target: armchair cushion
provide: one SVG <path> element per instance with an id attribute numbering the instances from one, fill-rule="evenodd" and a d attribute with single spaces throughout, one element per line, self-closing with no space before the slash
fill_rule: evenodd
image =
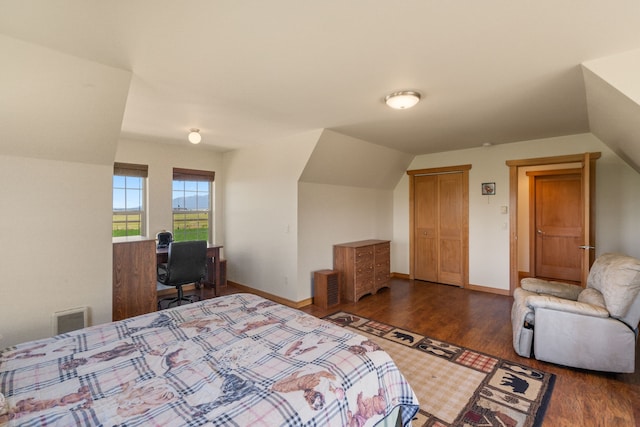
<path id="1" fill-rule="evenodd" d="M 606 306 L 612 317 L 619 318 L 626 316 L 628 310 L 634 300 L 640 291 L 640 260 L 625 255 L 607 253 L 602 255 L 596 259 L 591 269 L 588 279 L 587 287 L 596 289 L 602 293 Z"/>
<path id="2" fill-rule="evenodd" d="M 582 291 L 579 295 L 577 301 L 579 302 L 588 304 L 606 309 L 606 306 L 603 295 L 597 290 L 592 288 L 587 288 Z"/>
<path id="3" fill-rule="evenodd" d="M 521 280 L 521 287 L 526 290 L 534 293 L 551 295 L 562 298 L 576 301 L 579 294 L 582 292 L 583 288 L 579 286 L 555 281 L 551 281 L 535 278 L 525 278 Z"/>
<path id="4" fill-rule="evenodd" d="M 541 308 L 588 316 L 605 318 L 609 317 L 609 313 L 605 307 L 556 297 L 548 295 L 535 295 L 527 297 L 527 305 L 535 311 L 536 310 Z"/>

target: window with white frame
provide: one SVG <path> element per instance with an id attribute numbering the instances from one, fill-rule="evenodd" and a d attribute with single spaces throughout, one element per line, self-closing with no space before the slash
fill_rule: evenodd
<path id="1" fill-rule="evenodd" d="M 115 163 L 113 177 L 113 202 L 112 237 L 135 236 L 141 236 L 146 234 L 145 222 L 146 181 L 148 173 L 148 166 L 135 164 L 121 163 Z"/>
<path id="2" fill-rule="evenodd" d="M 213 242 L 213 209 L 212 196 L 215 173 L 210 171 L 174 168 L 173 173 L 172 201 L 173 219 L 173 241 L 201 240 Z"/>

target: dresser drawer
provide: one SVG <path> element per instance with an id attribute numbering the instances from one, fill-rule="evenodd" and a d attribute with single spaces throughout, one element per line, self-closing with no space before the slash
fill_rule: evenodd
<path id="1" fill-rule="evenodd" d="M 356 265 L 367 264 L 373 262 L 374 256 L 374 252 L 373 247 L 368 247 L 364 248 L 357 248 L 354 255 L 354 261 Z"/>
<path id="2" fill-rule="evenodd" d="M 375 245 L 375 256 L 378 257 L 385 258 L 389 258 L 390 256 L 390 243 L 382 243 L 384 244 L 379 244 Z"/>

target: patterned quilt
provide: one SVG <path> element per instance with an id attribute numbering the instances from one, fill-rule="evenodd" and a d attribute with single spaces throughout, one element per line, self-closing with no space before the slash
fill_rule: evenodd
<path id="1" fill-rule="evenodd" d="M 250 294 L 236 294 L 187 305 L 18 345 L 0 352 L 0 391 L 8 401 L 0 418 L 0 425 L 55 426 L 223 426 L 374 426 L 398 406 L 404 426 L 408 424 L 418 408 L 417 398 L 391 358 L 374 343 L 345 329 L 301 312 Z"/>

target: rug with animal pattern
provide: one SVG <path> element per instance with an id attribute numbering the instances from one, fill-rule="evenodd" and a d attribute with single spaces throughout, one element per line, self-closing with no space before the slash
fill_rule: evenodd
<path id="1" fill-rule="evenodd" d="M 368 339 L 361 344 L 366 347 L 378 345 L 391 356 L 411 385 L 420 402 L 420 410 L 413 422 L 413 427 L 478 426 L 502 426 L 525 427 L 541 425 L 545 410 L 550 398 L 555 380 L 555 375 L 517 363 L 455 345 L 349 313 L 340 311 L 324 318 L 343 327 L 354 329 Z"/>

